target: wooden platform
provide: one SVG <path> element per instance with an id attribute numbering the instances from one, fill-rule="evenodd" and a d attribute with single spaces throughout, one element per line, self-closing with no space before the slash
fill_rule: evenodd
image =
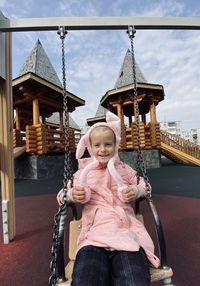
<path id="1" fill-rule="evenodd" d="M 200 166 L 200 159 L 198 159 L 186 153 L 176 149 L 173 147 L 169 145 L 162 142 L 161 143 L 161 153 L 163 149 L 165 155 L 167 156 L 168 153 L 169 157 L 171 156 L 175 158 L 174 159 L 185 164 L 193 164 L 199 166 Z"/>
<path id="2" fill-rule="evenodd" d="M 20 156 L 26 152 L 26 146 L 21 146 L 23 147 L 15 147 L 14 150 L 14 159 L 18 158 Z"/>

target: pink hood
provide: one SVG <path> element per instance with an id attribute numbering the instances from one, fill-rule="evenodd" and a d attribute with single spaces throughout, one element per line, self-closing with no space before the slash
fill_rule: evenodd
<path id="1" fill-rule="evenodd" d="M 99 165 L 99 163 L 94 157 L 92 153 L 89 139 L 90 137 L 91 131 L 95 128 L 101 126 L 106 126 L 113 130 L 114 133 L 116 137 L 116 148 L 114 156 L 109 160 L 107 167 L 111 176 L 116 182 L 118 187 L 118 191 L 122 192 L 122 190 L 127 188 L 127 187 L 123 182 L 121 177 L 117 171 L 115 167 L 115 165 L 119 160 L 118 151 L 121 139 L 121 123 L 119 117 L 112 113 L 113 112 L 108 111 L 106 114 L 106 122 L 99 122 L 93 125 L 87 132 L 80 140 L 77 146 L 76 155 L 76 159 L 80 159 L 83 155 L 85 151 L 86 147 L 91 157 L 92 161 L 92 162 L 87 165 L 82 172 L 80 178 L 80 182 L 81 186 L 86 187 L 87 187 L 87 175 L 88 173 Z"/>

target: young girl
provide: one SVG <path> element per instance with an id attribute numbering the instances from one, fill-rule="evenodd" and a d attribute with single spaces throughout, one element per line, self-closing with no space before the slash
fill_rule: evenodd
<path id="1" fill-rule="evenodd" d="M 80 235 L 78 241 L 78 248 L 72 278 L 72 286 L 129 286 L 133 285 L 138 286 L 146 286 L 150 284 L 149 262 L 155 267 L 159 267 L 159 260 L 154 254 L 154 248 L 153 243 L 143 224 L 136 219 L 131 203 L 141 196 L 145 196 L 147 188 L 143 178 L 137 179 L 137 173 L 130 167 L 121 161 L 118 156 L 118 152 L 121 136 L 120 120 L 117 116 L 110 112 L 106 113 L 106 122 L 98 123 L 94 124 L 89 130 L 81 139 L 77 147 L 76 157 L 79 159 L 79 169 L 74 176 L 74 187 L 67 192 L 68 199 L 76 203 L 84 204 L 82 215 L 82 226 Z M 80 159 L 84 153 L 86 147 L 89 151 L 91 158 Z M 62 189 L 57 196 L 58 203 L 62 204 L 63 192 Z"/>

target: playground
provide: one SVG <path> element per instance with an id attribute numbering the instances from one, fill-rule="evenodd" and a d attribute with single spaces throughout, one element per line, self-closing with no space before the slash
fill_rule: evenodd
<path id="1" fill-rule="evenodd" d="M 147 29 L 151 28 L 168 29 L 199 29 L 199 22 L 173 19 L 171 24 L 154 19 L 148 26 L 145 21 L 130 25 L 132 18 L 120 19 L 90 19 L 86 21 L 80 18 L 78 24 L 71 19 L 66 26 L 65 19 L 62 19 L 63 26 L 57 25 L 59 18 L 51 23 L 47 19 L 39 25 L 34 21 L 24 21 L 21 26 L 3 19 L 0 29 L 6 34 L 2 42 L 5 47 L 5 70 L 1 69 L 1 99 L 0 104 L 2 117 L 0 122 L 1 130 L 1 194 L 3 220 L 1 224 L 3 231 L 1 235 L 1 255 L 0 262 L 3 285 L 46 285 L 50 276 L 50 286 L 59 285 L 59 279 L 63 279 L 63 267 L 68 261 L 63 261 L 61 256 L 63 231 L 68 235 L 68 230 L 61 227 L 65 205 L 60 206 L 58 216 L 53 225 L 53 217 L 57 210 L 56 193 L 64 186 L 67 190 L 67 184 L 71 178 L 70 153 L 75 151 L 75 130 L 69 127 L 69 112 L 73 112 L 78 106 L 84 105 L 85 101 L 66 90 L 65 75 L 64 41 L 66 33 L 65 26 L 72 30 L 109 29 L 126 29 L 131 43 L 132 82 L 127 83 L 125 78 L 120 79 L 124 83 L 107 92 L 102 98 L 100 104 L 120 117 L 121 133 L 120 151 L 129 155 L 131 161 L 131 152 L 138 155 L 137 159 L 141 172 L 147 183 L 149 177 L 153 191 L 148 190 L 146 200 L 150 208 L 146 208 L 145 201 L 139 204 L 145 219 L 144 222 L 154 240 L 158 237 L 158 245 L 156 250 L 161 258 L 161 265 L 154 278 L 153 271 L 150 276 L 153 282 L 162 280 L 162 284 L 158 281 L 154 285 L 197 285 L 199 273 L 197 268 L 199 256 L 199 243 L 198 239 L 199 227 L 197 219 L 199 215 L 199 204 L 198 183 L 200 160 L 199 147 L 162 131 L 156 117 L 156 107 L 164 98 L 164 86 L 148 83 L 142 78 L 138 79 L 137 68 L 134 57 L 133 37 L 136 29 Z M 63 83 L 61 87 L 29 71 L 11 82 L 11 41 L 9 31 L 38 30 L 54 30 L 59 26 L 60 37 L 62 44 L 62 59 Z M 26 154 L 30 158 L 45 158 L 47 154 L 65 153 L 64 171 L 64 182 L 62 176 L 32 180 L 23 180 L 14 178 L 13 168 L 14 164 L 13 158 L 22 157 Z M 55 112 L 59 112 L 59 122 L 56 127 L 48 124 L 46 119 Z M 156 162 L 160 165 L 147 170 L 144 163 L 141 149 L 145 157 L 147 168 L 156 156 Z M 14 123 L 12 121 L 12 106 L 17 111 Z M 92 125 L 99 118 L 90 118 L 90 124 Z M 163 224 L 160 225 L 156 208 Z M 13 105 L 9 96 L 13 93 Z M 167 261 L 165 250 L 165 240 L 167 249 Z M 67 216 L 67 223 L 73 217 Z M 146 114 L 151 120 L 147 122 Z M 49 265 L 51 260 L 51 277 Z M 78 206 L 79 218 L 81 211 Z M 64 245 L 67 254 L 68 247 Z M 171 282 L 172 270 L 174 274 Z M 162 225 L 165 235 L 165 239 L 162 230 Z M 53 232 L 53 245 L 51 250 Z"/>
<path id="2" fill-rule="evenodd" d="M 3 243 L 2 232 L 0 239 L 0 278 L 3 286 L 21 285 L 20 286 L 31 285 L 44 286 L 48 284 L 48 278 L 50 273 L 49 264 L 51 253 L 53 222 L 53 217 L 57 209 L 56 194 L 62 185 L 62 177 L 45 180 L 15 180 L 16 200 L 16 211 L 17 231 L 15 240 L 11 243 L 7 245 Z M 164 229 L 166 238 L 168 262 L 173 269 L 174 274 L 173 281 L 176 286 L 199 286 L 200 276 L 198 264 L 200 257 L 200 222 L 199 224 L 200 208 L 199 177 L 199 168 L 191 165 L 177 165 L 164 158 L 162 168 L 149 170 L 149 175 L 153 188 L 153 197 L 156 203 Z M 148 216 L 148 210 L 143 206 L 146 227 L 154 234 L 152 221 Z M 151 285 L 163 285 L 160 281 Z"/>

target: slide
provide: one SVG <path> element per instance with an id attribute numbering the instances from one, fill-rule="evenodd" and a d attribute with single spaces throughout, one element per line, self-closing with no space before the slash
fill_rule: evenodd
<path id="1" fill-rule="evenodd" d="M 180 163 L 187 164 L 193 164 L 199 166 L 200 166 L 200 159 L 198 159 L 179 150 L 165 143 L 161 142 L 161 152 L 162 152 L 164 156 L 168 157 L 170 159 Z"/>

